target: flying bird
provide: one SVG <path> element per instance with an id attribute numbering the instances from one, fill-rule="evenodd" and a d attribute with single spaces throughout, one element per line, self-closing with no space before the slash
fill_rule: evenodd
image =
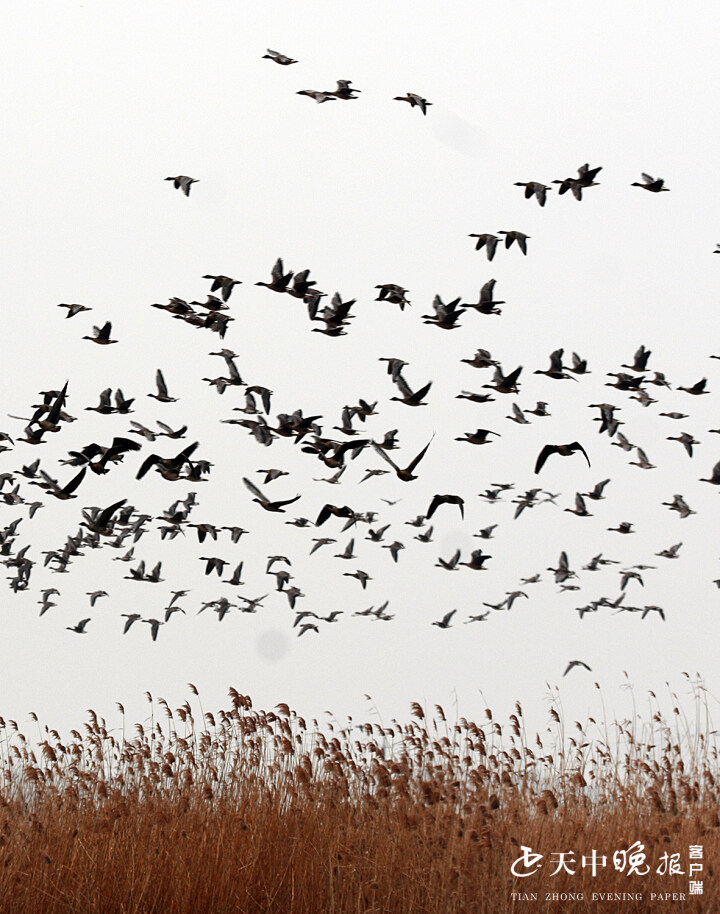
<path id="1" fill-rule="evenodd" d="M 164 180 L 173 182 L 174 188 L 182 190 L 185 196 L 189 196 L 192 184 L 197 183 L 199 179 L 195 179 L 191 177 L 183 175 L 167 177 Z"/>
<path id="2" fill-rule="evenodd" d="M 535 466 L 535 474 L 539 473 L 547 460 L 552 454 L 558 454 L 562 456 L 570 456 L 579 450 L 585 457 L 590 467 L 590 461 L 584 448 L 577 440 L 568 444 L 555 445 L 551 444 L 546 444 L 539 453 Z"/>

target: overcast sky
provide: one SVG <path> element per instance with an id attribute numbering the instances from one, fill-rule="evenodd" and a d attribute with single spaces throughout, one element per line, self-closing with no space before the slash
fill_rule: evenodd
<path id="1" fill-rule="evenodd" d="M 14 473 L 35 458 L 64 484 L 76 470 L 58 463 L 70 450 L 129 433 L 131 421 L 189 426 L 185 440 L 148 442 L 105 475 L 86 474 L 75 499 L 60 502 L 18 477 L 21 497 L 45 503 L 31 521 L 26 504 L 0 504 L 0 528 L 22 516 L 14 551 L 28 544 L 35 564 L 27 591 L 4 590 L 2 715 L 24 721 L 32 710 L 53 726 L 75 726 L 90 705 L 111 719 L 115 700 L 142 716 L 145 689 L 178 705 L 194 681 L 209 708 L 220 706 L 231 684 L 266 708 L 284 700 L 305 714 L 367 715 L 369 693 L 384 718 L 407 715 L 410 701 L 453 705 L 468 718 L 522 700 L 542 726 L 550 687 L 559 686 L 564 707 L 579 720 L 597 711 L 597 681 L 612 715 L 622 714 L 624 671 L 639 691 L 684 688 L 681 673 L 699 671 L 717 691 L 715 617 L 719 602 L 718 489 L 702 482 L 720 457 L 719 416 L 720 367 L 717 317 L 720 190 L 716 180 L 718 131 L 707 104 L 720 90 L 716 4 L 527 3 L 262 4 L 71 3 L 58 1 L 7 8 L 0 97 L 3 114 L 3 421 L 16 445 L 0 456 L 0 472 Z M 224 424 L 245 401 L 242 387 L 219 394 L 204 379 L 224 374 L 221 346 L 235 350 L 243 381 L 273 389 L 271 415 L 301 408 L 335 438 L 343 405 L 378 401 L 376 415 L 355 426 L 375 440 L 396 427 L 401 467 L 433 439 L 412 483 L 385 474 L 360 483 L 367 469 L 389 469 L 370 448 L 350 462 L 339 486 L 314 481 L 333 473 L 287 438 L 263 448 L 240 426 Z M 189 520 L 248 528 L 237 546 L 225 534 L 199 545 L 194 530 L 162 542 L 154 520 L 135 547 L 136 560 L 163 561 L 163 583 L 126 582 L 120 549 L 86 550 L 63 575 L 43 566 L 43 551 L 59 548 L 78 529 L 82 509 L 123 499 L 153 517 L 193 489 L 199 500 Z M 278 256 L 295 272 L 309 267 L 319 290 L 357 300 L 346 337 L 315 334 L 302 301 L 261 288 Z M 205 301 L 206 273 L 240 279 L 228 303 L 233 320 L 224 341 L 149 306 L 175 297 Z M 67 381 L 70 422 L 36 448 L 18 440 L 37 396 Z M 213 471 L 198 485 L 135 475 L 148 453 L 170 456 L 194 440 Z M 657 402 L 646 407 L 604 384 L 643 344 L 653 352 L 647 368 L 665 372 L 673 389 L 646 385 Z M 519 392 L 482 405 L 455 399 L 461 390 L 480 391 L 493 374 L 461 363 L 482 346 L 508 370 L 523 365 Z M 471 302 L 493 277 L 502 315 L 466 312 L 452 332 L 422 323 L 435 295 Z M 301 610 L 344 615 L 298 638 L 288 601 L 264 570 L 268 555 L 288 556 Z M 391 524 L 382 544 L 366 541 L 367 524 L 343 533 L 340 519 L 300 529 L 282 522 L 302 515 L 314 521 L 325 501 L 378 513 L 373 528 Z M 580 201 L 552 190 L 543 209 L 513 182 L 566 179 L 584 163 L 603 169 Z M 661 605 L 667 619 L 604 609 L 580 619 L 575 607 L 621 594 L 619 568 L 655 565 L 627 585 L 626 605 Z M 616 404 L 623 432 L 657 468 L 644 472 L 593 423 L 598 401 Z M 265 514 L 240 481 L 270 466 L 290 472 L 262 489 L 274 498 L 303 497 L 283 514 Z M 405 377 L 414 388 L 433 380 L 426 406 L 414 409 L 388 399 L 398 393 L 379 357 L 406 360 Z M 172 589 L 192 591 L 153 644 L 146 624 L 122 636 L 123 612 L 160 618 Z M 590 373 L 573 382 L 533 375 L 557 348 L 586 357 Z M 527 255 L 500 247 L 491 264 L 468 234 L 518 229 L 529 236 Z M 443 505 L 432 519 L 433 543 L 419 543 L 408 521 L 423 513 L 436 493 L 461 495 L 466 511 Z M 198 612 L 203 601 L 270 594 L 257 614 Z M 242 588 L 205 576 L 201 555 L 245 562 Z M 137 398 L 129 416 L 86 412 L 106 386 Z M 582 442 L 590 458 L 552 456 L 538 477 L 532 469 L 544 443 Z M 492 555 L 484 571 L 435 567 L 460 547 L 464 562 L 479 545 Z M 337 79 L 351 79 L 359 98 L 317 104 L 298 90 L 333 90 Z M 592 518 L 567 514 L 576 494 L 609 477 L 605 500 L 588 503 Z M 559 496 L 514 518 L 511 500 L 535 485 Z M 581 590 L 561 593 L 550 572 L 565 549 Z M 410 308 L 375 301 L 376 284 L 394 282 L 409 290 Z M 514 402 L 526 410 L 545 400 L 551 415 L 520 426 L 508 420 Z M 529 596 L 475 624 L 465 620 L 520 588 Z M 118 344 L 101 348 L 81 338 L 108 319 Z M 664 178 L 671 193 L 652 194 L 631 186 L 645 172 Z M 453 440 L 480 426 L 501 435 L 483 448 Z M 175 404 L 150 400 L 156 369 L 162 368 Z M 430 100 L 427 116 L 393 99 L 409 91 Z M 390 623 L 352 616 L 389 599 Z M 163 178 L 179 173 L 199 179 L 187 198 Z M 494 483 L 514 483 L 498 505 L 477 497 Z M 663 505 L 680 493 L 696 513 L 684 519 Z M 620 562 L 593 573 L 581 569 L 597 552 Z M 39 616 L 40 590 L 57 586 L 56 607 Z M 699 441 L 692 458 L 670 436 L 686 431 Z M 693 397 L 676 389 L 705 378 L 710 395 Z M 285 68 L 263 57 L 269 47 L 299 61 Z M 344 573 L 359 568 L 372 575 L 366 591 Z M 93 308 L 66 321 L 59 302 Z M 396 540 L 405 544 L 396 565 L 382 546 Z M 353 535 L 357 560 L 336 559 Z M 316 535 L 338 540 L 309 557 Z M 83 636 L 65 630 L 87 615 L 92 618 Z M 677 561 L 654 555 L 682 541 Z M 635 525 L 631 536 L 607 531 L 625 520 Z M 492 540 L 473 538 L 480 528 L 497 523 Z M 592 667 L 561 676 L 571 658 Z M 457 609 L 447 631 L 430 624 Z M 87 591 L 108 591 L 90 611 Z M 661 410 L 687 413 L 684 421 L 660 417 Z M 540 571 L 540 583 L 519 584 Z"/>

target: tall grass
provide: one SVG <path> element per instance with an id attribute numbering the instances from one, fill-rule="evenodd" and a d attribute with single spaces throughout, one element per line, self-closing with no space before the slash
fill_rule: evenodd
<path id="1" fill-rule="evenodd" d="M 550 733 L 529 736 L 519 703 L 506 722 L 499 723 L 488 708 L 481 721 L 449 720 L 439 705 L 429 714 L 416 703 L 406 723 L 308 723 L 285 703 L 270 711 L 255 710 L 249 697 L 231 689 L 229 708 L 204 715 L 196 692 L 178 709 L 148 695 L 149 717 L 144 723 L 110 732 L 96 712 L 66 739 L 38 723 L 38 736 L 29 740 L 12 721 L 0 720 L 0 911 L 5 912 L 193 912 L 313 912 L 387 912 L 624 911 L 713 911 L 719 908 L 713 868 L 720 845 L 718 763 L 703 687 L 697 682 L 690 717 L 677 704 L 667 720 L 652 700 L 648 720 L 565 722 L 556 697 L 550 702 Z M 613 853 L 641 841 L 651 871 L 643 878 L 613 869 Z M 688 846 L 703 845 L 703 896 L 688 896 Z M 544 855 L 543 868 L 527 878 L 513 878 L 510 868 L 523 846 Z M 684 875 L 662 876 L 655 872 L 663 853 L 678 853 Z M 576 873 L 551 876 L 556 853 L 574 851 Z M 595 849 L 608 863 L 595 877 L 579 863 Z M 650 892 L 685 893 L 685 900 L 669 906 L 650 899 Z M 592 900 L 592 892 L 641 893 L 641 899 Z M 567 900 L 545 901 L 545 893 L 571 893 Z M 533 901 L 514 899 L 512 893 L 537 893 Z"/>

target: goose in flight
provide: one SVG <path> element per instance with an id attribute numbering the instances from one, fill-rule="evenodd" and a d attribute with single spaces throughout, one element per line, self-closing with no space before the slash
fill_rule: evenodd
<path id="1" fill-rule="evenodd" d="M 254 483 L 245 477 L 243 477 L 242 481 L 251 493 L 255 496 L 252 500 L 260 504 L 266 511 L 278 513 L 284 513 L 283 509 L 287 505 L 292 504 L 302 496 L 298 495 L 288 500 L 271 501 L 266 497 Z"/>
<path id="2" fill-rule="evenodd" d="M 514 393 L 520 393 L 517 384 L 519 376 L 522 371 L 522 366 L 520 366 L 507 375 L 504 375 L 500 366 L 498 364 L 493 377 L 493 382 L 490 384 L 484 384 L 482 388 L 489 388 L 505 394 Z"/>
<path id="3" fill-rule="evenodd" d="M 654 178 L 646 173 L 642 173 L 642 183 L 638 182 L 634 182 L 630 185 L 640 187 L 654 193 L 656 193 L 669 190 L 670 189 L 664 186 L 664 180 L 660 178 Z"/>
<path id="4" fill-rule="evenodd" d="M 255 283 L 256 286 L 263 286 L 273 291 L 283 293 L 287 291 L 287 288 L 293 276 L 293 271 L 289 271 L 288 273 L 284 273 L 284 267 L 282 258 L 278 258 L 271 271 L 271 279 L 270 283 L 260 282 Z"/>
<path id="5" fill-rule="evenodd" d="M 191 177 L 183 175 L 167 177 L 163 180 L 172 181 L 175 189 L 180 189 L 187 196 L 189 196 L 192 184 L 197 183 L 199 179 L 195 179 Z"/>
<path id="6" fill-rule="evenodd" d="M 459 307 L 461 299 L 459 297 L 448 303 L 444 303 L 440 296 L 436 294 L 432 304 L 434 315 L 427 314 L 422 316 L 423 323 L 428 324 L 433 324 L 443 329 L 453 330 L 459 327 L 458 318 L 467 310 L 463 307 Z"/>
<path id="7" fill-rule="evenodd" d="M 695 439 L 693 435 L 683 431 L 679 436 L 668 436 L 666 440 L 674 440 L 681 443 L 691 458 L 693 455 L 693 446 L 701 443 Z"/>
<path id="8" fill-rule="evenodd" d="M 468 237 L 475 238 L 477 239 L 475 248 L 476 252 L 485 246 L 487 258 L 490 262 L 494 258 L 497 246 L 501 239 L 496 235 L 488 233 L 477 234 L 472 232 Z"/>
<path id="9" fill-rule="evenodd" d="M 408 290 L 394 283 L 385 283 L 374 287 L 379 290 L 378 297 L 374 300 L 379 301 L 387 300 L 390 303 L 399 305 L 401 311 L 404 310 L 404 307 L 411 304 L 407 298 Z"/>
<path id="10" fill-rule="evenodd" d="M 517 243 L 524 256 L 527 254 L 527 240 L 531 237 L 519 231 L 509 231 L 501 230 L 499 234 L 505 235 L 505 245 L 506 249 L 511 247 L 513 243 Z"/>
<path id="11" fill-rule="evenodd" d="M 465 307 L 473 309 L 481 313 L 498 315 L 503 312 L 496 306 L 506 302 L 494 300 L 493 294 L 496 283 L 496 279 L 490 279 L 481 288 L 478 302 L 474 303 L 464 303 Z M 486 353 L 489 359 L 490 354 Z M 484 366 L 474 366 L 478 368 Z"/>
<path id="12" fill-rule="evenodd" d="M 457 563 L 474 570 L 488 570 L 484 568 L 484 563 L 493 557 L 491 555 L 483 553 L 482 549 L 472 550 L 470 560 L 466 562 L 461 562 Z"/>
<path id="13" fill-rule="evenodd" d="M 184 464 L 192 465 L 189 459 L 195 451 L 199 445 L 199 442 L 194 442 L 185 448 L 172 458 L 163 458 L 158 455 L 154 454 L 149 455 L 142 464 L 138 471 L 136 478 L 141 480 L 151 467 L 156 466 L 161 475 L 166 479 L 173 481 L 180 478 L 180 472 Z"/>
<path id="14" fill-rule="evenodd" d="M 222 275 L 205 274 L 202 278 L 212 280 L 211 293 L 220 290 L 221 297 L 223 302 L 227 302 L 233 290 L 234 286 L 241 283 L 241 280 L 236 280 L 228 276 Z"/>
<path id="15" fill-rule="evenodd" d="M 484 368 L 493 367 L 498 368 L 499 364 L 497 361 L 492 359 L 491 354 L 488 350 L 480 348 L 476 352 L 472 359 L 461 359 L 460 361 L 475 368 Z M 482 288 L 485 289 L 488 284 Z M 481 291 L 481 300 L 482 298 L 482 289 Z"/>
<path id="16" fill-rule="evenodd" d="M 679 557 L 679 551 L 683 544 L 684 543 L 680 542 L 669 547 L 664 549 L 657 553 L 655 553 L 656 556 L 663 557 L 670 559 L 675 559 Z"/>
<path id="17" fill-rule="evenodd" d="M 515 186 L 520 186 L 525 188 L 524 195 L 526 200 L 534 196 L 542 208 L 546 204 L 546 193 L 552 188 L 539 182 L 531 181 L 529 182 L 515 182 Z"/>
<path id="18" fill-rule="evenodd" d="M 464 518 L 464 501 L 461 496 L 450 494 L 441 495 L 436 493 L 433 497 L 425 516 L 429 521 L 439 506 L 443 504 L 453 504 L 459 507 L 461 518 Z"/>
<path id="19" fill-rule="evenodd" d="M 110 339 L 110 335 L 112 330 L 112 325 L 110 321 L 108 321 L 101 327 L 93 326 L 93 336 L 83 336 L 83 339 L 87 339 L 101 345 L 109 345 L 117 342 L 117 340 Z"/>
<path id="20" fill-rule="evenodd" d="M 577 440 L 568 444 L 555 445 L 551 444 L 546 444 L 539 453 L 535 466 L 535 474 L 539 473 L 547 460 L 551 455 L 556 453 L 562 456 L 570 456 L 579 450 L 585 457 L 589 466 L 591 465 L 589 458 L 584 448 Z"/>
<path id="21" fill-rule="evenodd" d="M 67 309 L 66 318 L 70 318 L 81 312 L 92 310 L 92 309 L 83 305 L 75 303 L 69 304 L 63 303 L 58 305 L 58 307 L 62 307 Z"/>
<path id="22" fill-rule="evenodd" d="M 434 433 L 429 442 L 413 459 L 406 468 L 400 468 L 391 457 L 387 454 L 386 450 L 380 447 L 376 442 L 372 442 L 373 449 L 380 456 L 393 468 L 397 477 L 402 481 L 412 481 L 418 477 L 412 474 L 414 470 L 425 455 L 434 437 Z"/>
<path id="23" fill-rule="evenodd" d="M 559 558 L 557 568 L 547 568 L 546 570 L 553 572 L 555 581 L 555 583 L 561 584 L 565 582 L 567 579 L 576 577 L 576 573 L 569 569 L 569 563 L 567 553 L 562 551 Z"/>
<path id="24" fill-rule="evenodd" d="M 433 621 L 432 625 L 444 629 L 450 628 L 450 622 L 457 610 L 453 609 L 444 615 L 442 619 L 437 621 Z"/>
<path id="25" fill-rule="evenodd" d="M 457 565 L 461 555 L 461 550 L 457 549 L 453 555 L 448 561 L 439 556 L 435 567 L 441 567 L 447 570 L 457 570 Z"/>
<path id="26" fill-rule="evenodd" d="M 65 629 L 77 633 L 87 633 L 86 630 L 87 625 L 91 619 L 90 617 L 81 620 L 74 626 L 69 626 Z"/>
<path id="27" fill-rule="evenodd" d="M 329 101 L 336 100 L 337 97 L 334 93 L 315 90 L 300 90 L 295 94 L 303 95 L 311 98 L 319 104 Z"/>
<path id="28" fill-rule="evenodd" d="M 713 485 L 720 485 L 720 461 L 715 464 L 712 470 L 711 476 L 708 478 L 701 478 L 700 481 L 708 482 Z"/>
<path id="29" fill-rule="evenodd" d="M 427 107 L 433 104 L 417 94 L 408 92 L 405 96 L 399 97 L 394 97 L 393 100 L 397 100 L 407 102 L 410 104 L 411 108 L 416 106 L 419 107 L 423 115 L 426 115 Z"/>
<path id="30" fill-rule="evenodd" d="M 490 434 L 500 437 L 499 433 L 494 432 L 486 429 L 479 428 L 474 432 L 466 432 L 463 437 L 457 437 L 453 440 L 469 443 L 475 445 L 481 445 L 491 443 L 493 442 L 487 438 Z"/>
<path id="31" fill-rule="evenodd" d="M 595 500 L 600 500 L 604 498 L 603 492 L 605 487 L 610 481 L 610 479 L 606 478 L 595 485 L 593 489 L 590 492 L 580 493 L 585 497 Z"/>
<path id="32" fill-rule="evenodd" d="M 336 89 L 330 94 L 341 100 L 354 100 L 358 97 L 352 93 L 360 93 L 361 90 L 351 88 L 351 80 L 339 79 L 341 80 L 336 80 Z"/>
<path id="33" fill-rule="evenodd" d="M 707 378 L 703 378 L 690 387 L 679 386 L 677 389 L 693 395 L 701 395 L 711 393 L 705 389 L 707 381 Z"/>
<path id="34" fill-rule="evenodd" d="M 578 168 L 578 178 L 568 178 L 561 180 L 555 180 L 551 182 L 560 185 L 558 194 L 562 195 L 571 189 L 573 194 L 578 201 L 582 201 L 582 193 L 583 189 L 591 186 L 597 186 L 595 179 L 602 167 L 590 168 L 589 163 L 586 163 Z"/>
<path id="35" fill-rule="evenodd" d="M 414 407 L 428 405 L 422 402 L 429 391 L 433 382 L 429 382 L 417 391 L 413 391 L 409 386 L 400 373 L 395 380 L 395 382 L 403 396 L 401 397 L 390 397 L 390 400 L 404 403 L 406 405 Z"/>
<path id="36" fill-rule="evenodd" d="M 584 662 L 579 660 L 571 660 L 568 664 L 563 674 L 563 677 L 567 675 L 571 670 L 577 667 L 582 667 L 591 672 L 591 668 Z"/>
<path id="37" fill-rule="evenodd" d="M 267 54 L 262 55 L 262 59 L 269 59 L 282 66 L 287 66 L 299 62 L 281 53 L 267 48 Z"/>

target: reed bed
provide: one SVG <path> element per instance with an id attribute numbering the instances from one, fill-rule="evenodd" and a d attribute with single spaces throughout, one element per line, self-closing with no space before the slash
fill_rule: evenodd
<path id="1" fill-rule="evenodd" d="M 565 722 L 556 696 L 551 698 L 548 729 L 541 735 L 527 733 L 521 705 L 501 724 L 487 708 L 479 722 L 448 718 L 439 705 L 430 712 L 414 703 L 406 723 L 308 722 L 284 703 L 270 711 L 254 710 L 250 697 L 230 689 L 228 709 L 205 714 L 196 689 L 179 709 L 149 695 L 148 719 L 129 728 L 119 705 L 119 726 L 111 731 L 95 712 L 66 738 L 37 722 L 37 737 L 25 737 L 14 722 L 0 719 L 0 912 L 60 912 L 177 912 L 317 914 L 321 912 L 491 914 L 513 911 L 591 912 L 712 911 L 720 909 L 713 871 L 720 842 L 718 760 L 703 684 L 694 682 L 689 716 L 676 703 L 666 720 L 652 699 L 646 720 Z M 649 872 L 643 876 L 613 867 L 613 854 L 626 850 L 640 841 Z M 529 876 L 512 876 L 511 867 L 523 855 L 522 846 L 543 855 L 542 867 Z M 580 861 L 594 850 L 607 862 L 595 875 Z M 690 848 L 702 847 L 701 871 L 689 876 Z M 661 874 L 663 855 L 675 858 L 683 874 Z M 560 851 L 575 872 L 552 875 Z M 690 878 L 702 883 L 702 895 L 689 895 Z M 663 893 L 676 893 L 676 901 L 659 899 Z"/>

